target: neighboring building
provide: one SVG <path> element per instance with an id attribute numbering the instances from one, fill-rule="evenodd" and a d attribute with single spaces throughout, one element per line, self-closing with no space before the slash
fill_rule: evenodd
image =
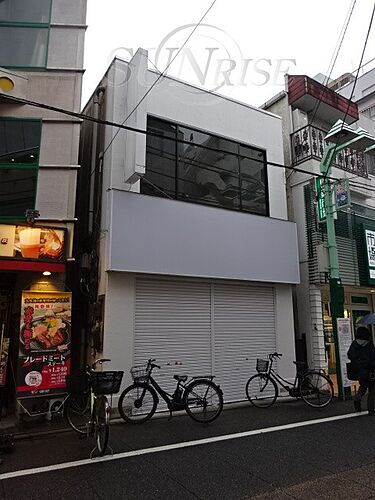
<path id="1" fill-rule="evenodd" d="M 61 317 L 46 333 L 42 326 L 35 331 L 36 305 L 30 328 L 26 319 L 21 314 L 21 294 L 25 290 L 53 291 L 65 291 L 69 285 L 67 275 L 72 253 L 74 227 L 76 182 L 77 177 L 80 121 L 65 115 L 0 98 L 0 330 L 2 347 L 0 377 L 0 392 L 6 389 L 10 408 L 14 407 L 15 391 L 13 374 L 16 378 L 18 397 L 48 394 L 51 386 L 62 387 L 64 369 L 58 381 L 51 365 L 60 366 L 57 352 L 63 353 L 67 364 L 71 357 L 68 350 L 72 331 L 69 319 L 69 310 L 56 306 L 50 314 L 59 313 L 65 322 L 61 328 Z M 78 112 L 80 111 L 86 12 L 86 0 L 1 0 L 0 5 L 0 93 Z M 37 413 L 49 409 L 44 397 L 34 401 L 31 411 Z M 19 355 L 30 358 L 20 367 Z M 25 216 L 27 210 L 31 215 L 28 222 Z M 48 278 L 42 272 L 52 273 Z M 49 382 L 43 378 L 48 373 Z"/>
<path id="2" fill-rule="evenodd" d="M 92 341 L 112 362 L 113 369 L 125 369 L 124 386 L 130 383 L 130 366 L 144 362 L 149 358 L 156 358 L 163 368 L 157 376 L 170 385 L 172 373 L 178 370 L 193 375 L 213 373 L 223 389 L 226 402 L 245 399 L 245 384 L 250 374 L 254 373 L 256 359 L 276 350 L 285 355 L 277 364 L 284 376 L 293 377 L 294 339 L 292 288 L 299 281 L 296 230 L 295 224 L 288 222 L 283 168 L 268 165 L 267 161 L 283 164 L 281 119 L 272 114 L 201 89 L 170 77 L 163 77 L 146 97 L 141 99 L 159 75 L 147 68 L 147 52 L 140 48 L 129 64 L 115 58 L 84 110 L 85 114 L 120 123 L 131 113 L 125 124 L 147 131 L 147 135 L 122 130 L 117 134 L 116 128 L 85 122 L 82 129 L 78 208 L 83 288 L 88 293 L 96 290 L 95 280 L 99 278 L 98 297 L 92 296 L 88 322 L 83 311 L 82 326 L 90 329 L 90 321 L 102 323 L 102 349 L 96 337 Z M 174 360 L 183 362 L 182 368 L 173 366 Z"/>
<path id="3" fill-rule="evenodd" d="M 297 346 L 306 341 L 307 356 L 309 364 L 319 368 L 329 367 L 330 372 L 335 372 L 335 357 L 331 323 L 325 226 L 319 223 L 317 214 L 315 180 L 312 173 L 320 173 L 319 165 L 324 151 L 326 133 L 339 118 L 354 126 L 361 126 L 373 134 L 375 123 L 359 113 L 358 105 L 310 78 L 302 75 L 289 75 L 286 79 L 286 90 L 266 103 L 263 108 L 281 116 L 283 121 L 284 154 L 286 164 L 308 172 L 290 171 L 286 173 L 289 217 L 297 224 L 298 232 L 301 284 L 296 287 L 296 332 Z M 375 227 L 375 179 L 369 157 L 347 150 L 342 154 L 338 154 L 330 176 L 337 178 L 349 177 L 352 181 L 350 190 L 352 205 L 350 210 L 338 212 L 335 220 L 341 278 L 345 289 L 345 314 L 352 318 L 353 328 L 360 317 L 375 310 L 374 283 L 369 274 L 364 233 L 364 227 Z M 354 180 L 364 186 L 353 185 Z"/>

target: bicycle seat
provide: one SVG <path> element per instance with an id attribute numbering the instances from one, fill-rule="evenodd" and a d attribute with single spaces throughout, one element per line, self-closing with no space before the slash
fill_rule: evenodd
<path id="1" fill-rule="evenodd" d="M 186 382 L 188 378 L 188 376 L 186 375 L 180 375 L 176 374 L 173 377 L 176 381 L 181 382 Z"/>

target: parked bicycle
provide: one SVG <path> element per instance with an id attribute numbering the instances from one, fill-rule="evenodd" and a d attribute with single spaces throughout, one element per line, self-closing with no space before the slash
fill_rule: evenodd
<path id="1" fill-rule="evenodd" d="M 94 436 L 96 447 L 100 456 L 104 455 L 108 444 L 109 434 L 109 427 L 111 412 L 111 406 L 106 395 L 112 395 L 119 392 L 123 375 L 123 371 L 95 371 L 96 366 L 111 361 L 108 359 L 97 359 L 91 366 L 87 365 L 86 370 L 79 370 L 66 377 L 68 391 L 70 394 L 64 405 L 64 411 L 65 417 L 70 427 L 79 434 L 89 436 Z"/>
<path id="2" fill-rule="evenodd" d="M 214 376 L 196 377 L 191 377 L 188 382 L 188 375 L 174 375 L 173 378 L 178 382 L 172 395 L 161 388 L 152 376 L 152 371 L 161 367 L 153 363 L 156 359 L 149 359 L 146 365 L 135 366 L 130 370 L 134 383 L 123 391 L 119 400 L 119 413 L 126 422 L 133 423 L 143 423 L 150 419 L 156 411 L 159 401 L 158 393 L 165 402 L 170 412 L 170 419 L 173 411 L 184 410 L 194 420 L 201 423 L 208 423 L 214 421 L 221 413 L 223 406 L 223 395 L 219 385 L 213 382 Z"/>
<path id="3" fill-rule="evenodd" d="M 246 392 L 248 400 L 255 406 L 261 408 L 266 408 L 274 404 L 279 394 L 278 385 L 282 387 L 291 397 L 300 398 L 309 406 L 317 408 L 321 408 L 326 406 L 332 401 L 334 393 L 332 381 L 323 371 L 307 369 L 306 363 L 294 362 L 296 366 L 296 372 L 294 383 L 289 382 L 278 374 L 273 368 L 273 363 L 276 358 L 280 358 L 282 354 L 275 352 L 268 355 L 268 360 L 258 359 L 256 367 L 258 373 L 250 378 L 246 385 Z"/>

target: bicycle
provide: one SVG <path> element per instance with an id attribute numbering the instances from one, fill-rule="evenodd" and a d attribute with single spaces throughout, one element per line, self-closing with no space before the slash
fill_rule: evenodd
<path id="1" fill-rule="evenodd" d="M 214 421 L 220 414 L 223 408 L 223 395 L 220 386 L 213 382 L 214 376 L 196 377 L 191 377 L 189 381 L 187 375 L 173 375 L 177 383 L 174 393 L 170 394 L 161 388 L 152 376 L 152 371 L 161 367 L 153 363 L 156 359 L 149 359 L 146 365 L 135 366 L 130 370 L 134 383 L 125 389 L 120 396 L 118 407 L 121 416 L 127 423 L 144 423 L 154 415 L 159 402 L 158 393 L 165 402 L 170 412 L 170 419 L 173 411 L 185 410 L 188 415 L 194 420 L 201 423 L 208 423 Z"/>
<path id="2" fill-rule="evenodd" d="M 307 365 L 302 362 L 293 362 L 296 366 L 296 372 L 294 383 L 289 382 L 278 374 L 273 368 L 273 363 L 276 358 L 280 358 L 282 354 L 275 352 L 268 355 L 268 360 L 258 359 L 256 367 L 258 373 L 250 378 L 246 385 L 246 393 L 247 397 L 252 404 L 259 408 L 266 408 L 272 406 L 279 395 L 278 384 L 292 397 L 300 398 L 309 406 L 316 408 L 321 408 L 327 406 L 332 400 L 334 394 L 332 380 L 321 370 L 313 370 L 307 369 Z"/>
<path id="3" fill-rule="evenodd" d="M 69 396 L 64 405 L 64 414 L 68 424 L 74 431 L 83 436 L 94 436 L 96 447 L 100 456 L 104 455 L 108 444 L 109 436 L 109 427 L 111 412 L 111 406 L 106 395 L 112 395 L 119 392 L 123 375 L 123 371 L 105 371 L 99 372 L 95 371 L 97 364 L 112 361 L 108 359 L 97 359 L 90 367 L 88 364 L 85 370 L 79 370 L 66 377 L 66 379 Z"/>

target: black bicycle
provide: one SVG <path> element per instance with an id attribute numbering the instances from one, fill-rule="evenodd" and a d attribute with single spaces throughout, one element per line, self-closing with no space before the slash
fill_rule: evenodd
<path id="1" fill-rule="evenodd" d="M 111 412 L 111 405 L 108 400 L 107 395 L 112 395 L 119 392 L 123 375 L 123 371 L 95 371 L 97 363 L 101 365 L 105 362 L 109 362 L 109 359 L 97 359 L 90 367 L 88 364 L 85 370 L 79 370 L 66 377 L 67 385 L 69 396 L 64 405 L 64 411 L 65 417 L 70 427 L 76 432 L 82 435 L 93 436 L 100 456 L 104 455 L 107 447 L 109 436 L 109 428 Z"/>
<path id="2" fill-rule="evenodd" d="M 273 368 L 273 363 L 276 358 L 280 358 L 283 355 L 276 352 L 268 355 L 268 360 L 258 359 L 256 368 L 258 373 L 249 379 L 246 386 L 246 392 L 248 400 L 255 406 L 261 408 L 267 408 L 274 404 L 279 394 L 278 384 L 287 392 L 290 397 L 300 398 L 309 406 L 316 408 L 321 408 L 326 406 L 332 401 L 334 393 L 332 381 L 322 370 L 312 370 L 308 369 L 306 363 L 300 362 L 293 362 L 296 366 L 296 372 L 294 383 L 289 382 L 278 374 Z"/>
<path id="3" fill-rule="evenodd" d="M 120 415 L 126 422 L 139 424 L 147 421 L 155 414 L 159 401 L 158 393 L 166 403 L 172 417 L 172 411 L 184 410 L 194 420 L 201 423 L 208 423 L 214 421 L 220 414 L 223 408 L 223 395 L 219 385 L 213 382 L 214 376 L 196 377 L 191 377 L 188 382 L 188 375 L 173 375 L 177 383 L 174 394 L 169 394 L 161 388 L 152 376 L 152 372 L 155 368 L 160 369 L 158 365 L 154 364 L 155 359 L 149 359 L 146 365 L 135 366 L 130 370 L 134 383 L 123 391 L 120 397 L 118 407 Z"/>

